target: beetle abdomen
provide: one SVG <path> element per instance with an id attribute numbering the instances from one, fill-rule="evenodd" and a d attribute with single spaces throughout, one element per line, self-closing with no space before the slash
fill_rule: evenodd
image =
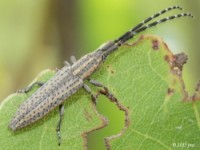
<path id="1" fill-rule="evenodd" d="M 35 122 L 46 115 L 48 113 L 53 109 L 63 103 L 65 99 L 66 99 L 73 94 L 80 88 L 83 86 L 83 81 L 78 76 L 74 76 L 69 68 L 65 67 L 64 66 L 61 70 L 56 73 L 57 74 L 41 87 L 22 104 L 18 109 L 15 115 L 11 121 L 9 125 L 9 126 L 13 131 L 24 127 Z"/>

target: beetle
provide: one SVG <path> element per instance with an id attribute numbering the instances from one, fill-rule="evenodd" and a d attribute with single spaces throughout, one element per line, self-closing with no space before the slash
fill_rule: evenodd
<path id="1" fill-rule="evenodd" d="M 9 124 L 9 128 L 13 131 L 23 128 L 34 123 L 43 117 L 55 108 L 59 107 L 60 118 L 56 129 L 58 138 L 59 146 L 61 142 L 60 129 L 61 123 L 64 110 L 64 106 L 63 104 L 66 99 L 78 91 L 82 87 L 91 95 L 94 101 L 96 100 L 96 96 L 92 94 L 91 90 L 88 85 L 83 80 L 88 80 L 92 84 L 99 87 L 105 87 L 100 82 L 93 80 L 89 79 L 89 78 L 99 67 L 106 59 L 108 55 L 115 51 L 122 45 L 137 34 L 141 33 L 147 29 L 155 26 L 158 24 L 166 22 L 166 21 L 186 16 L 193 17 L 191 13 L 182 13 L 163 18 L 163 19 L 155 21 L 146 25 L 149 22 L 153 19 L 171 10 L 178 9 L 182 10 L 181 6 L 174 6 L 164 9 L 157 13 L 149 17 L 118 38 L 114 40 L 108 42 L 102 45 L 94 51 L 84 56 L 77 61 L 73 55 L 71 58 L 72 65 L 66 61 L 64 67 L 57 71 L 54 77 L 53 77 L 45 83 L 37 82 L 28 87 L 20 91 L 26 93 L 30 91 L 34 85 L 39 85 L 40 87 L 37 91 L 30 96 L 26 101 L 21 104 L 16 113 Z"/>

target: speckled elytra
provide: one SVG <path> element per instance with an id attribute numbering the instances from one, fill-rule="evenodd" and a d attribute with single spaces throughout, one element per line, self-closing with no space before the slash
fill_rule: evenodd
<path id="1" fill-rule="evenodd" d="M 103 44 L 93 52 L 86 55 L 76 61 L 75 57 L 72 56 L 71 59 L 72 65 L 65 61 L 65 66 L 59 70 L 57 72 L 50 80 L 45 83 L 37 82 L 26 88 L 25 90 L 21 90 L 21 92 L 27 92 L 31 90 L 34 85 L 42 86 L 38 90 L 31 95 L 18 109 L 16 113 L 13 118 L 9 124 L 9 128 L 14 131 L 27 126 L 34 123 L 38 120 L 43 117 L 47 114 L 52 110 L 59 106 L 60 115 L 60 119 L 58 123 L 56 129 L 58 138 L 59 146 L 61 141 L 60 130 L 61 123 L 64 110 L 63 102 L 70 96 L 78 91 L 82 86 L 91 96 L 95 102 L 96 98 L 92 93 L 90 87 L 83 82 L 87 79 L 92 84 L 99 87 L 104 87 L 102 84 L 94 80 L 89 79 L 90 75 L 94 73 L 103 62 L 104 62 L 108 55 L 116 50 L 123 44 L 127 41 L 132 38 L 137 34 L 146 30 L 147 29 L 172 19 L 179 18 L 186 16 L 193 17 L 191 13 L 182 13 L 164 18 L 160 20 L 145 25 L 150 21 L 155 18 L 171 10 L 178 9 L 182 10 L 182 8 L 178 6 L 172 6 L 161 11 L 149 17 L 118 38 L 114 40 L 107 42 Z"/>

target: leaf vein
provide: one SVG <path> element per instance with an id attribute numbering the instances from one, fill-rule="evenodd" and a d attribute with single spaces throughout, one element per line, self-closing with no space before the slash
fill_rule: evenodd
<path id="1" fill-rule="evenodd" d="M 169 150 L 173 150 L 172 149 L 160 141 L 153 137 L 146 134 L 144 134 L 136 130 L 132 129 L 131 131 L 139 135 L 145 137 L 143 138 L 149 139 L 157 143 L 165 148 Z"/>

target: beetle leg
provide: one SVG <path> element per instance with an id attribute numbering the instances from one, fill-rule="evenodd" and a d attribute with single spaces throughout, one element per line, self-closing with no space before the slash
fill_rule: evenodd
<path id="1" fill-rule="evenodd" d="M 64 112 L 64 105 L 62 104 L 60 105 L 59 106 L 59 117 L 60 115 L 59 121 L 57 125 L 56 131 L 57 133 L 58 141 L 58 145 L 62 144 L 61 143 L 61 136 L 60 132 L 61 126 L 62 121 Z"/>
<path id="2" fill-rule="evenodd" d="M 27 93 L 32 90 L 32 88 L 36 85 L 38 85 L 40 87 L 45 83 L 43 82 L 36 82 L 31 85 L 23 89 L 17 91 L 17 93 Z"/>
<path id="3" fill-rule="evenodd" d="M 105 91 L 101 90 L 100 91 L 99 90 L 100 94 L 104 94 L 105 95 L 111 100 L 113 99 L 113 94 L 109 91 L 107 87 L 106 87 L 101 83 L 98 81 L 92 79 L 88 79 L 91 84 L 98 87 L 102 87 L 104 90 Z M 96 95 L 96 99 L 97 97 L 99 95 Z"/>
<path id="4" fill-rule="evenodd" d="M 72 57 L 71 55 L 70 60 L 73 65 L 76 61 L 76 58 L 73 56 Z"/>
<path id="5" fill-rule="evenodd" d="M 64 61 L 64 65 L 68 67 L 70 67 L 71 66 L 69 62 L 68 61 Z"/>
<path id="6" fill-rule="evenodd" d="M 70 59 L 70 61 L 73 65 L 76 61 L 76 60 L 75 56 L 71 56 Z M 71 65 L 68 61 L 64 61 L 64 65 L 70 67 Z"/>
<path id="7" fill-rule="evenodd" d="M 90 88 L 87 84 L 84 84 L 83 87 L 91 96 L 92 98 L 92 100 L 96 106 L 97 96 L 97 95 L 92 94 L 92 92 Z"/>
<path id="8" fill-rule="evenodd" d="M 99 87 L 104 87 L 104 85 L 98 81 L 91 79 L 89 79 L 89 82 L 93 85 Z"/>
<path id="9" fill-rule="evenodd" d="M 101 83 L 95 80 L 89 79 L 88 79 L 91 84 L 98 87 L 102 87 L 103 89 L 104 90 L 99 90 L 99 91 L 96 95 L 92 94 L 92 92 L 89 86 L 86 84 L 83 85 L 84 89 L 90 94 L 94 103 L 96 104 L 97 100 L 97 98 L 99 95 L 100 94 L 106 95 L 111 101 L 115 101 L 112 99 L 114 99 L 113 94 L 109 92 L 108 88 L 106 87 Z"/>

